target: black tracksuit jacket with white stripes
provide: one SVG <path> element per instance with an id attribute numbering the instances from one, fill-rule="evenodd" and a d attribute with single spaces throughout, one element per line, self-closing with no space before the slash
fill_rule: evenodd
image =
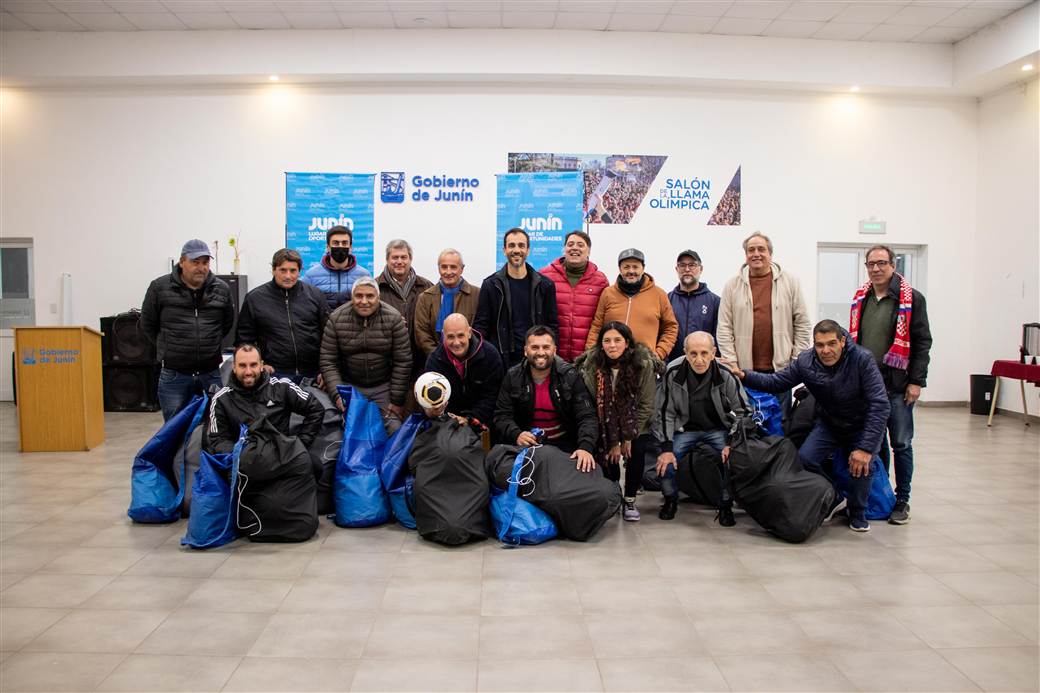
<path id="1" fill-rule="evenodd" d="M 272 378 L 265 370 L 254 387 L 246 389 L 232 373 L 228 385 L 213 395 L 206 428 L 205 447 L 210 453 L 228 453 L 232 451 L 240 435 L 240 425 L 248 425 L 265 415 L 279 431 L 289 436 L 290 415 L 295 412 L 305 418 L 297 433 L 300 441 L 308 448 L 319 433 L 324 415 L 324 408 L 315 397 L 288 379 Z"/>

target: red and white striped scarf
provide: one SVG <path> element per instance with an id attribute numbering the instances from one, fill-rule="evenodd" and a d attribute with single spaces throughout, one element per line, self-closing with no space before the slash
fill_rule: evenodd
<path id="1" fill-rule="evenodd" d="M 910 355 L 910 334 L 909 329 L 912 313 L 913 288 L 905 278 L 896 273 L 900 281 L 898 315 L 897 314 L 895 337 L 889 350 L 882 359 L 883 363 L 891 367 L 906 371 L 909 365 Z M 852 302 L 850 316 L 850 335 L 854 343 L 858 341 L 858 337 L 864 302 L 866 298 L 873 290 L 871 282 L 867 282 L 857 290 Z"/>

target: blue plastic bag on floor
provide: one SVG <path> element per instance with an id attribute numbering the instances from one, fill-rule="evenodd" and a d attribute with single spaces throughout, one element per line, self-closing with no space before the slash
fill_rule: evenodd
<path id="1" fill-rule="evenodd" d="M 340 527 L 370 527 L 388 522 L 392 516 L 388 496 L 383 486 L 379 471 L 386 447 L 387 439 L 379 407 L 349 386 L 338 386 L 339 394 L 346 408 L 344 416 L 344 438 L 337 461 L 334 484 L 335 522 Z"/>
<path id="2" fill-rule="evenodd" d="M 766 435 L 775 436 L 784 436 L 782 423 L 783 413 L 778 399 L 775 395 L 744 387 L 753 410 L 756 423 L 765 431 Z"/>
<path id="3" fill-rule="evenodd" d="M 194 398 L 172 418 L 164 423 L 157 433 L 141 448 L 134 460 L 131 473 L 131 501 L 127 514 L 133 521 L 141 523 L 169 523 L 180 519 L 180 507 L 184 494 L 184 487 L 177 484 L 174 467 L 178 465 L 181 479 L 185 477 L 187 447 L 186 443 L 191 434 L 199 424 L 206 409 L 208 397 L 204 394 Z M 178 450 L 184 448 L 178 456 Z"/>
<path id="4" fill-rule="evenodd" d="M 525 460 L 526 449 L 517 455 L 508 483 L 508 490 L 501 490 L 492 484 L 490 506 L 491 514 L 496 533 L 500 541 L 513 546 L 539 544 L 557 537 L 557 527 L 549 515 L 542 510 L 518 496 L 518 489 Z"/>
<path id="5" fill-rule="evenodd" d="M 416 529 L 413 489 L 414 477 L 410 474 L 407 462 L 417 434 L 423 429 L 428 421 L 424 415 L 416 413 L 409 417 L 387 442 L 385 455 L 380 468 L 380 475 L 383 486 L 389 497 L 390 505 L 394 516 L 401 525 L 409 529 Z"/>
<path id="6" fill-rule="evenodd" d="M 895 495 L 887 472 L 879 457 L 875 456 L 871 462 L 871 484 L 865 516 L 869 520 L 883 520 L 888 518 L 891 514 L 896 502 Z M 851 482 L 848 466 L 847 452 L 845 458 L 839 458 L 840 453 L 833 456 L 832 471 L 835 483 L 839 491 L 847 498 L 850 492 Z"/>
<path id="7" fill-rule="evenodd" d="M 192 487 L 191 506 L 186 533 L 180 544 L 198 549 L 220 547 L 238 538 L 236 515 L 237 501 L 234 486 L 227 481 L 237 479 L 240 454 L 245 440 L 246 427 L 242 426 L 242 434 L 232 453 L 213 454 L 202 451 L 199 468 L 195 474 Z"/>

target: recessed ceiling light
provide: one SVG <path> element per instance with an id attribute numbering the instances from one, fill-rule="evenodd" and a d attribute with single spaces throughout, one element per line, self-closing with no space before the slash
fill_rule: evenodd
<path id="1" fill-rule="evenodd" d="M 1031 64 L 1026 64 L 1022 66 L 1021 70 L 1024 71 L 1029 71 L 1033 69 L 1033 65 Z"/>
<path id="2" fill-rule="evenodd" d="M 860 86 L 858 85 L 854 85 L 850 87 L 850 92 L 859 92 L 860 90 Z"/>
<path id="3" fill-rule="evenodd" d="M 418 24 L 425 24 L 429 22 L 429 19 L 425 17 L 417 17 L 413 18 L 413 23 Z"/>
<path id="4" fill-rule="evenodd" d="M 279 76 L 277 75 L 270 75 L 269 78 L 270 81 L 275 82 L 279 81 Z"/>

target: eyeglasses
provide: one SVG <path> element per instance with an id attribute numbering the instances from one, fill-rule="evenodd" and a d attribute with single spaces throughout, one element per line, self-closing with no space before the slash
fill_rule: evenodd
<path id="1" fill-rule="evenodd" d="M 696 263 L 678 263 L 676 268 L 683 270 L 688 270 L 695 269 L 702 266 L 700 265 L 702 264 L 694 262 Z"/>
<path id="2" fill-rule="evenodd" d="M 892 263 L 887 260 L 882 260 L 880 261 L 869 261 L 864 263 L 866 268 L 869 270 L 876 269 L 881 269 L 886 267 Z"/>

